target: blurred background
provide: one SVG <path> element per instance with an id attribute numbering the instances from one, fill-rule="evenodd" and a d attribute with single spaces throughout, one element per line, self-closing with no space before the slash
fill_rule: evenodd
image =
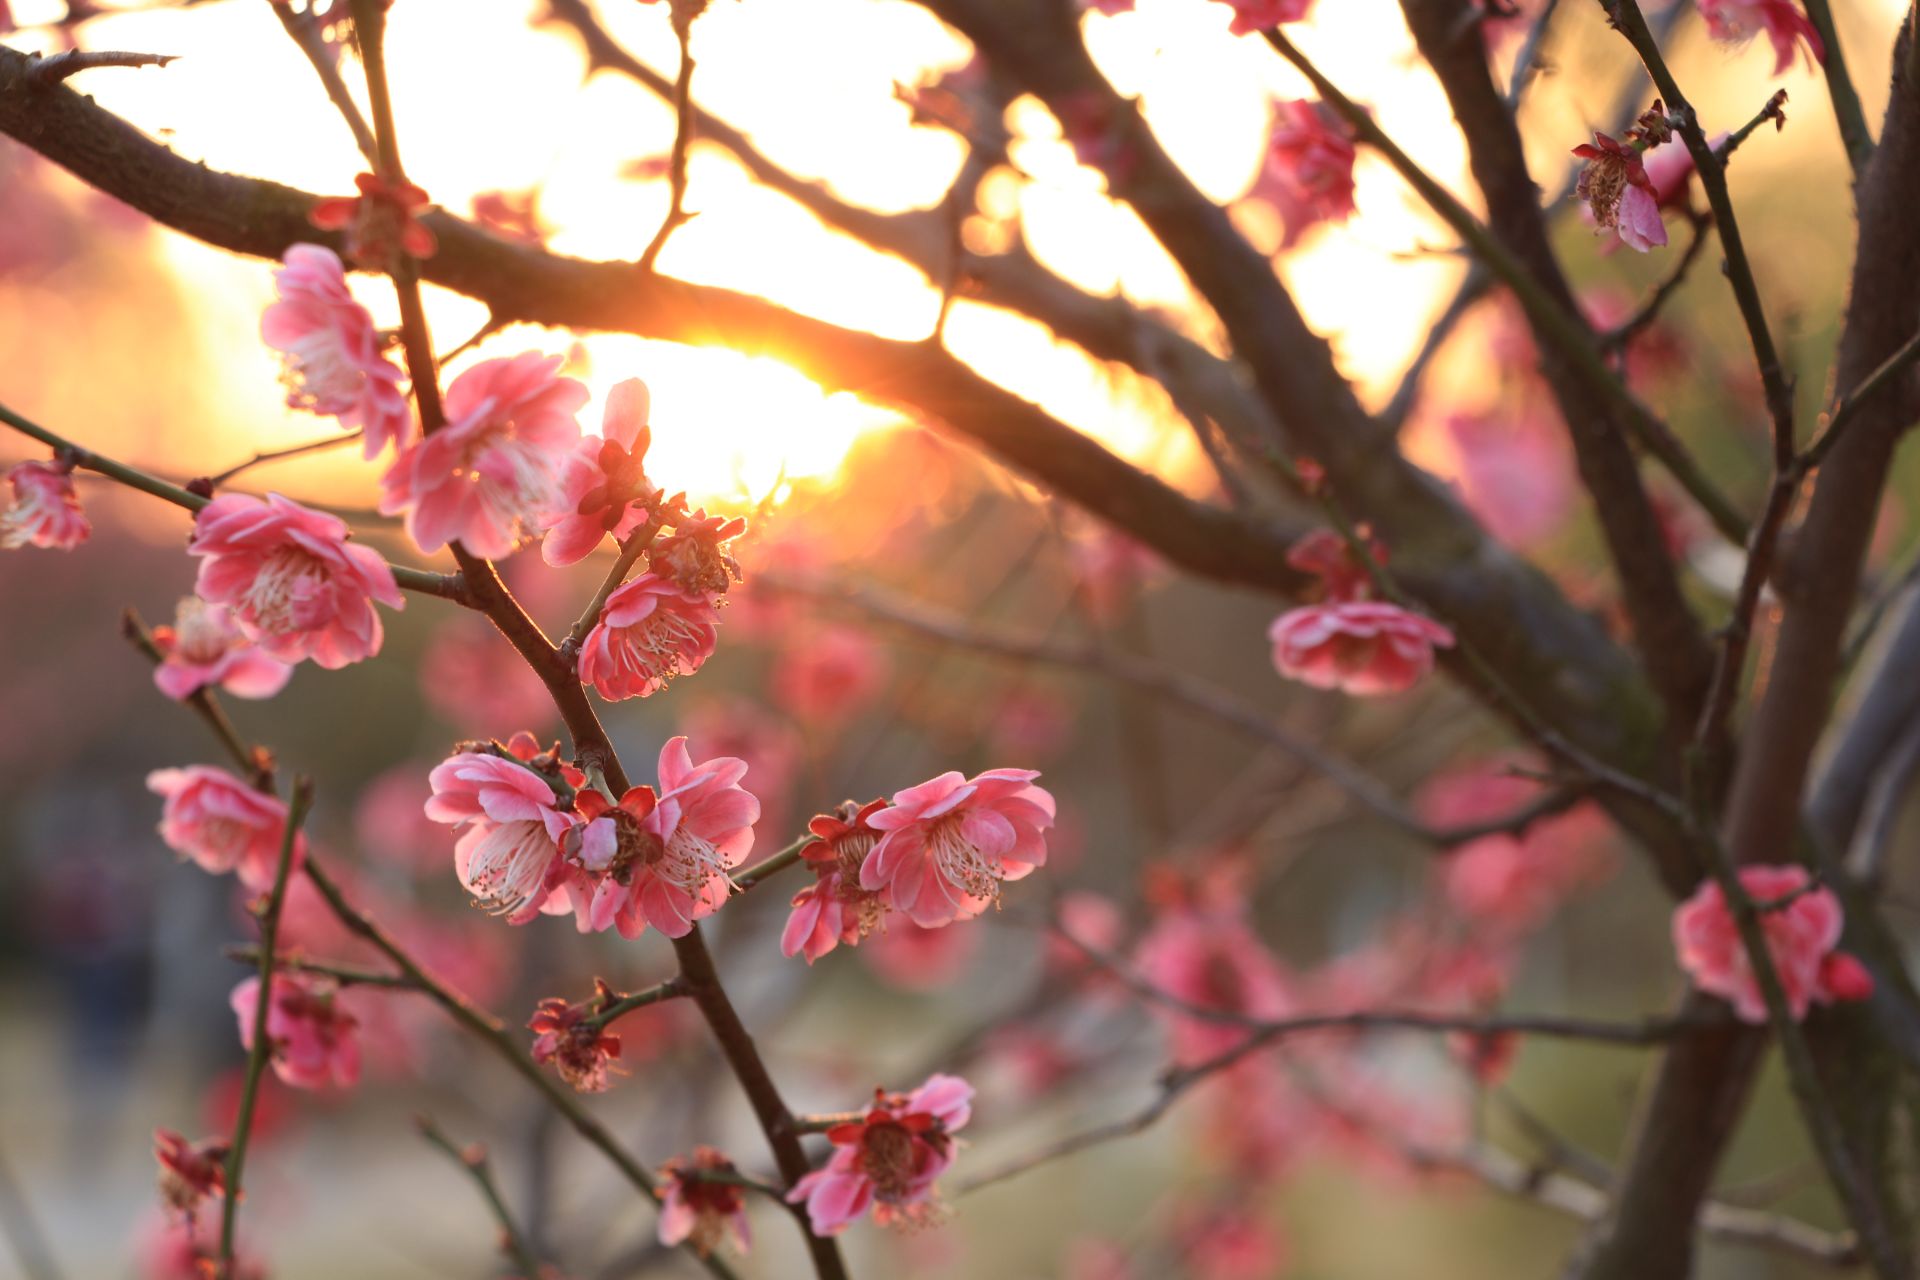
<path id="1" fill-rule="evenodd" d="M 1245 1081 L 1199 1090 L 1142 1135 L 960 1195 L 965 1180 L 1145 1104 L 1182 1037 L 1047 936 L 1050 918 L 1148 966 L 1172 918 L 1225 903 L 1299 1011 L 1392 1003 L 1632 1018 L 1665 1010 L 1678 990 L 1663 894 L 1601 818 L 1579 809 L 1503 846 L 1438 856 L 1265 743 L 1098 675 L 976 653 L 973 631 L 1114 649 L 1209 679 L 1279 725 L 1363 765 L 1435 823 L 1489 816 L 1463 782 L 1517 760 L 1501 726 L 1444 682 L 1380 703 L 1316 693 L 1277 678 L 1262 639 L 1277 602 L 1186 579 L 950 439 L 767 361 L 622 337 L 507 329 L 453 364 L 529 349 L 560 353 L 596 396 L 637 375 L 654 391 L 652 480 L 752 521 L 718 653 L 697 676 L 604 715 L 636 776 L 672 733 L 749 761 L 768 853 L 841 799 L 886 795 L 949 768 L 1037 767 L 1062 808 L 1049 865 L 982 921 L 928 934 L 900 928 L 809 966 L 778 954 L 790 879 L 770 881 L 708 924 L 729 987 L 796 1108 L 837 1111 L 944 1069 L 981 1088 L 942 1227 L 901 1235 L 861 1224 L 846 1239 L 857 1275 L 1474 1277 L 1548 1274 L 1578 1225 L 1425 1156 L 1491 1142 L 1526 1166 L 1580 1171 L 1616 1155 L 1646 1052 L 1531 1040 L 1498 1065 L 1438 1036 L 1305 1037 Z M 234 885 L 177 863 L 155 835 L 151 769 L 218 760 L 214 745 L 118 634 L 123 608 L 164 623 L 192 583 L 184 513 L 81 476 L 95 541 L 68 557 L 29 550 L 0 559 L 0 1222 L 30 1213 L 65 1276 L 165 1276 L 150 1130 L 217 1133 L 230 1123 L 242 1059 L 226 997 L 244 973 L 221 949 L 253 936 Z M 499 1274 L 493 1228 L 470 1184 L 412 1130 L 416 1112 L 492 1149 L 509 1201 L 569 1277 L 695 1273 L 651 1248 L 653 1215 L 503 1067 L 453 1035 L 419 996 L 356 991 L 369 1077 L 351 1096 L 267 1092 L 242 1220 L 249 1247 L 286 1280 Z M 0 143 L 0 400 L 85 445 L 180 480 L 327 433 L 289 408 L 257 329 L 271 266 L 204 248 L 92 193 L 9 141 Z M 378 660 L 333 673 L 304 666 L 274 702 L 232 705 L 241 730 L 320 783 L 315 846 L 439 973 L 517 1026 L 540 997 L 646 985 L 671 971 L 659 939 L 580 938 L 563 918 L 513 929 L 469 907 L 453 875 L 450 834 L 420 817 L 427 770 L 461 738 L 561 731 L 539 687 L 480 619 L 412 597 Z M 616 71 L 590 71 L 577 32 L 514 0 L 400 0 L 389 52 L 412 175 L 449 211 L 489 215 L 570 255 L 633 257 L 664 215 L 671 109 Z M 697 97 L 784 166 L 883 211 L 935 205 L 965 157 L 956 135 L 915 123 L 897 88 L 935 83 L 967 62 L 965 42 L 898 0 L 720 0 L 696 27 Z M 89 72 L 83 90 L 192 158 L 324 192 L 348 191 L 361 159 L 265 0 L 105 6 L 76 24 L 61 0 L 14 0 L 14 48 L 107 47 L 182 54 L 165 70 Z M 1744 231 L 1810 410 L 1821 401 L 1851 255 L 1850 194 L 1822 84 L 1799 65 L 1774 78 L 1766 47 L 1717 48 L 1690 13 L 1673 26 L 1674 65 L 1714 132 L 1745 122 L 1784 84 L 1790 125 L 1754 136 L 1730 170 Z M 1602 558 L 1510 309 L 1497 296 L 1476 307 L 1434 364 L 1404 446 L 1596 613 L 1612 608 Z M 1197 179 L 1264 249 L 1279 250 L 1279 221 L 1253 198 L 1270 101 L 1303 88 L 1208 0 L 1139 0 L 1137 13 L 1086 18 L 1092 50 Z M 718 147 L 694 147 L 690 207 L 659 268 L 899 338 L 930 330 L 940 291 L 757 185 Z M 1384 403 L 1465 271 L 1444 233 L 1377 158 L 1360 158 L 1356 215 L 1275 261 L 1370 403 Z M 1090 291 L 1126 296 L 1218 350 L 1217 327 L 1134 217 L 1110 201 L 1037 102 L 1010 107 L 1014 165 L 990 174 L 965 235 L 982 252 L 1019 234 L 1047 266 Z M 1220 484 L 1159 387 L 1089 359 L 1025 318 L 959 300 L 944 334 L 980 370 L 1194 495 Z M 1626 357 L 1629 374 L 1738 498 L 1753 503 L 1766 479 L 1757 383 L 1713 251 Z M 628 1077 L 589 1105 L 650 1165 L 709 1141 L 755 1172 L 771 1162 L 698 1027 L 669 1005 L 624 1020 Z M 1427 167 L 1467 194 L 1460 141 L 1389 0 L 1323 0 L 1300 44 Z M 1522 121 L 1545 187 L 1632 79 L 1598 12 L 1576 5 L 1560 17 Z M 1771 1077 L 1722 1171 L 1725 1197 L 1838 1226 L 1791 1108 Z M 251 472 L 238 486 L 339 508 L 392 560 L 426 562 L 373 507 L 375 470 L 342 449 Z M 1624 316 L 1672 266 L 1687 229 L 1661 254 L 1611 253 L 1570 207 L 1557 221 L 1565 262 L 1597 316 Z M 546 629 L 565 631 L 605 568 L 552 571 L 528 551 L 504 572 Z M 1873 0 L 1840 13 L 1842 41 L 1876 122 L 1898 4 Z M 672 73 L 666 5 L 605 3 L 594 11 L 636 57 Z M 1674 531 L 1703 602 L 1727 591 L 1739 562 L 1675 504 Z M 1911 460 L 1883 515 L 1875 572 L 1890 582 L 1914 545 Z M 800 1275 L 791 1226 L 762 1202 L 749 1276 Z M 1486 878 L 1503 857 L 1548 858 L 1567 872 L 1525 905 Z M 1703 1275 L 1814 1275 L 1776 1252 L 1716 1243 Z M 355 960 L 316 902 L 295 898 L 287 921 L 295 946 Z M 430 320 L 443 350 L 482 328 L 478 304 L 430 291 Z M 880 617 L 903 602 L 942 610 L 944 639 Z M 388 324 L 391 294 L 360 278 L 355 293 Z M 0 466 L 33 455 L 1 435 Z"/>

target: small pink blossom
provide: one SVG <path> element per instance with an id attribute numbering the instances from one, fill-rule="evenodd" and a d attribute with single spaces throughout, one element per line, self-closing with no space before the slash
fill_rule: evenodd
<path id="1" fill-rule="evenodd" d="M 622 1039 L 593 1020 L 617 998 L 604 982 L 596 979 L 596 996 L 574 1004 L 556 996 L 541 1000 L 528 1026 L 536 1034 L 530 1052 L 535 1063 L 553 1064 L 564 1080 L 579 1092 L 603 1092 L 609 1084 L 609 1075 L 622 1056 Z"/>
<path id="2" fill-rule="evenodd" d="M 1572 154 L 1586 159 L 1576 185 L 1576 197 L 1586 202 L 1596 226 L 1614 231 L 1621 242 L 1640 252 L 1667 244 L 1667 236 L 1653 185 L 1639 151 L 1631 142 L 1624 144 L 1605 133 L 1595 132 L 1593 142 L 1572 148 Z"/>
<path id="3" fill-rule="evenodd" d="M 290 245 L 275 276 L 278 299 L 263 312 L 260 331 L 263 343 L 281 353 L 289 406 L 336 417 L 343 428 L 361 428 L 364 457 L 375 458 L 391 443 L 403 443 L 412 422 L 401 370 L 382 354 L 380 339 L 370 315 L 349 293 L 341 261 L 329 248 L 310 244 Z"/>
<path id="4" fill-rule="evenodd" d="M 878 1091 L 863 1120 L 834 1127 L 826 1135 L 835 1148 L 824 1166 L 804 1176 L 787 1195 L 788 1203 L 805 1203 L 813 1233 L 822 1236 L 837 1235 L 871 1208 L 879 1224 L 925 1222 L 938 1213 L 933 1200 L 935 1180 L 953 1163 L 955 1145 L 952 1135 L 968 1123 L 973 1089 L 964 1079 L 937 1073 L 907 1096 Z"/>
<path id="5" fill-rule="evenodd" d="M 405 512 L 408 532 L 423 551 L 430 552 L 458 540 L 468 553 L 487 560 L 505 557 L 562 502 L 560 471 L 581 437 L 575 414 L 589 397 L 584 384 L 558 374 L 563 358 L 530 351 L 514 357 L 481 361 L 462 373 L 447 389 L 444 403 L 447 425 L 402 450 L 382 479 L 381 512 L 391 515 Z"/>
<path id="6" fill-rule="evenodd" d="M 1326 106 L 1310 99 L 1277 101 L 1264 164 L 1250 195 L 1271 205 L 1280 217 L 1284 228 L 1282 248 L 1293 248 L 1310 228 L 1324 222 L 1344 222 L 1355 212 L 1353 171 L 1357 153 L 1349 130 Z"/>
<path id="7" fill-rule="evenodd" d="M 734 889 L 729 873 L 751 851 L 760 802 L 739 784 L 748 770 L 745 761 L 723 756 L 694 765 L 684 736 L 669 739 L 659 755 L 659 794 L 644 786 L 631 788 L 616 806 L 590 790 L 579 797 L 579 812 L 586 825 L 567 844 L 572 863 L 596 879 L 590 904 L 581 913 L 582 926 L 598 932 L 613 924 L 624 937 L 635 938 L 651 926 L 672 939 L 687 935 L 695 921 L 719 909 Z"/>
<path id="8" fill-rule="evenodd" d="M 740 565 L 728 546 L 747 529 L 745 519 L 709 516 L 703 508 L 673 518 L 671 531 L 659 539 L 648 552 L 649 570 L 676 583 L 688 592 L 719 596 L 742 577 Z"/>
<path id="9" fill-rule="evenodd" d="M 284 1083 L 300 1088 L 351 1087 L 359 1080 L 360 1054 L 355 1019 L 338 1006 L 336 987 L 328 980 L 295 973 L 274 973 L 265 1024 L 274 1071 Z M 260 983 L 258 976 L 246 979 L 233 992 L 229 1001 L 238 1019 L 242 1046 L 250 1050 L 254 1042 Z"/>
<path id="10" fill-rule="evenodd" d="M 1229 29 L 1232 34 L 1241 35 L 1267 30 L 1279 25 L 1304 20 L 1311 8 L 1312 0 L 1221 0 L 1233 9 L 1235 15 Z"/>
<path id="11" fill-rule="evenodd" d="M 225 1161 L 229 1145 L 223 1140 L 210 1138 L 194 1144 L 176 1132 L 162 1128 L 154 1132 L 155 1155 L 160 1168 L 158 1184 L 163 1204 L 170 1212 L 191 1218 L 204 1200 L 223 1196 L 225 1189 Z"/>
<path id="12" fill-rule="evenodd" d="M 887 904 L 925 928 L 973 917 L 998 902 L 1002 883 L 1023 878 L 1047 859 L 1043 832 L 1054 823 L 1054 797 L 1032 783 L 1040 775 L 1033 770 L 993 769 L 969 779 L 955 770 L 895 794 L 892 806 L 872 815 L 870 825 L 884 833 L 861 867 L 860 887 L 884 893 Z"/>
<path id="13" fill-rule="evenodd" d="M 621 542 L 647 521 L 660 493 L 645 480 L 644 457 L 650 444 L 650 397 L 645 383 L 635 377 L 617 384 L 608 395 L 600 436 L 583 436 L 560 466 L 558 503 L 541 521 L 545 530 L 541 553 L 546 562 L 557 567 L 577 563 L 595 550 L 608 535 Z"/>
<path id="14" fill-rule="evenodd" d="M 72 550 L 89 539 L 92 529 L 73 488 L 70 464 L 58 461 L 26 461 L 13 465 L 6 474 L 12 493 L 12 503 L 0 517 L 0 548 L 15 549 L 29 545 L 43 549 Z"/>
<path id="15" fill-rule="evenodd" d="M 379 653 L 384 634 L 374 601 L 399 609 L 405 605 L 390 568 L 372 549 L 350 543 L 345 523 L 334 516 L 308 509 L 275 493 L 264 499 L 232 494 L 215 499 L 197 514 L 188 553 L 201 558 L 195 591 L 203 601 L 230 606 L 241 630 L 271 657 L 291 664 L 308 658 L 326 669 L 336 669 Z"/>
<path id="16" fill-rule="evenodd" d="M 481 902 L 513 924 L 523 924 L 538 914 L 565 912 L 567 903 L 554 897 L 567 878 L 567 868 L 560 856 L 560 842 L 579 819 L 562 809 L 553 781 L 585 783 L 578 773 L 569 775 L 550 755 L 541 755 L 530 735 L 519 733 L 507 748 L 510 757 L 473 751 L 457 753 L 434 768 L 428 778 L 433 792 L 423 811 L 431 820 L 455 826 L 461 832 L 455 848 L 456 871 L 462 884 Z"/>
<path id="17" fill-rule="evenodd" d="M 1280 674 L 1318 688 L 1336 689 L 1355 696 L 1381 696 L 1409 690 L 1433 670 L 1435 648 L 1450 648 L 1454 642 L 1453 632 L 1435 621 L 1384 602 L 1353 601 L 1299 607 L 1279 616 L 1269 628 L 1274 664 Z"/>
<path id="18" fill-rule="evenodd" d="M 803 848 L 802 855 L 817 881 L 795 895 L 791 903 L 792 911 L 781 935 L 781 953 L 789 958 L 803 952 L 809 965 L 841 944 L 856 945 L 879 926 L 888 909 L 882 895 L 860 886 L 861 867 L 882 834 L 870 824 L 873 816 L 885 808 L 885 801 L 875 800 L 853 811 L 851 802 L 837 815 L 818 815 L 807 824 L 816 841 Z"/>
<path id="19" fill-rule="evenodd" d="M 1384 564 L 1387 558 L 1386 548 L 1376 539 L 1368 541 L 1367 560 L 1356 554 L 1354 547 L 1346 538 L 1331 529 L 1319 528 L 1299 537 L 1288 549 L 1286 560 L 1289 566 L 1319 578 L 1324 599 L 1337 602 L 1368 599 L 1374 586 L 1368 559 L 1375 564 Z"/>
<path id="20" fill-rule="evenodd" d="M 1838 897 L 1825 887 L 1814 887 L 1806 869 L 1796 864 L 1742 867 L 1739 881 L 1761 911 L 1762 929 L 1793 1018 L 1802 1019 L 1811 1005 L 1867 997 L 1872 991 L 1872 978 L 1854 957 L 1835 951 L 1843 929 L 1843 912 Z M 1672 930 L 1680 965 L 1699 989 L 1731 1002 L 1739 1019 L 1764 1025 L 1769 1014 L 1731 913 L 1716 881 L 1708 880 L 1674 911 Z"/>
<path id="21" fill-rule="evenodd" d="M 771 674 L 772 692 L 783 709 L 803 724 L 816 729 L 832 729 L 847 724 L 868 705 L 884 686 L 889 669 L 885 653 L 867 633 L 850 627 L 835 627 L 791 638 L 781 649 Z"/>
<path id="22" fill-rule="evenodd" d="M 183 701 L 205 687 L 216 687 L 234 696 L 253 700 L 274 697 L 290 679 L 292 666 L 267 655 L 249 641 L 226 605 L 208 605 L 195 596 L 178 601 L 174 626 L 155 626 L 152 639 L 164 658 L 154 669 L 155 684 L 165 696 Z"/>
<path id="23" fill-rule="evenodd" d="M 321 230 L 346 230 L 347 256 L 358 265 L 373 270 L 390 270 L 401 253 L 423 259 L 432 256 L 438 247 L 433 233 L 417 220 L 417 215 L 431 203 L 424 189 L 403 181 L 389 182 L 368 172 L 356 175 L 357 196 L 327 198 L 317 201 L 308 213 L 309 221 Z"/>
<path id="24" fill-rule="evenodd" d="M 661 1169 L 662 1198 L 657 1237 L 662 1246 L 672 1247 L 689 1242 L 701 1257 L 709 1256 L 723 1241 L 730 1239 L 735 1249 L 743 1254 L 750 1248 L 751 1230 L 745 1207 L 745 1189 L 736 1183 L 716 1179 L 737 1175 L 736 1166 L 715 1148 L 700 1145 L 688 1157 L 673 1157 Z"/>
<path id="25" fill-rule="evenodd" d="M 221 768 L 197 765 L 185 768 L 158 770 L 148 775 L 147 788 L 165 798 L 159 831 L 169 847 L 214 875 L 234 870 L 243 884 L 254 891 L 265 891 L 273 885 L 288 814 L 285 801 L 252 788 Z M 296 833 L 293 855 L 295 867 L 305 855 L 305 837 Z"/>
<path id="26" fill-rule="evenodd" d="M 673 676 L 693 674 L 712 654 L 717 644 L 718 612 L 710 595 L 691 591 L 650 571 L 632 579 L 610 595 L 600 616 L 582 644 L 578 664 L 579 679 L 609 701 L 648 696 L 662 689 Z"/>
<path id="27" fill-rule="evenodd" d="M 1804 42 L 1810 67 L 1825 60 L 1824 44 L 1810 20 L 1792 0 L 1701 0 L 1700 11 L 1713 38 L 1729 45 L 1742 45 L 1764 30 L 1777 58 L 1772 75 L 1781 75 L 1794 63 L 1797 43 Z"/>

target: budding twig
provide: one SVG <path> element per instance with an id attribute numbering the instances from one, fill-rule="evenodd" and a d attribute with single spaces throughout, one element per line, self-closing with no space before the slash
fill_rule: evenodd
<path id="1" fill-rule="evenodd" d="M 84 70 L 99 67 L 135 68 L 148 66 L 163 67 L 177 59 L 179 55 L 163 55 L 124 51 L 86 50 L 72 49 L 36 60 L 27 74 L 27 83 L 37 88 L 48 88 Z"/>
<path id="2" fill-rule="evenodd" d="M 493 1176 L 485 1147 L 478 1143 L 459 1147 L 425 1114 L 416 1117 L 415 1123 L 421 1134 L 430 1144 L 443 1152 L 465 1171 L 479 1190 L 500 1229 L 502 1249 L 513 1261 L 518 1272 L 527 1280 L 536 1280 L 541 1274 L 541 1265 L 533 1249 L 512 1218 Z"/>
<path id="3" fill-rule="evenodd" d="M 259 1082 L 275 1047 L 269 1030 L 275 960 L 274 949 L 299 832 L 311 808 L 315 791 L 310 778 L 296 778 L 283 830 L 273 885 L 260 916 L 261 942 L 259 948 L 257 997 L 254 1012 L 252 1040 L 224 1173 L 224 1188 L 219 1248 L 220 1276 L 233 1276 L 233 1258 L 238 1209 L 242 1194 L 242 1176 L 257 1102 Z"/>
<path id="4" fill-rule="evenodd" d="M 360 440 L 364 433 L 360 428 L 343 434 L 336 434 L 304 443 L 275 450 L 257 452 L 248 459 L 224 470 L 195 482 L 196 487 L 204 486 L 207 490 L 217 489 L 238 475 L 256 466 L 288 458 L 331 449 Z"/>

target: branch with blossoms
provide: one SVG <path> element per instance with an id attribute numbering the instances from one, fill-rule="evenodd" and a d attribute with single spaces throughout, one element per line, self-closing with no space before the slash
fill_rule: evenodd
<path id="1" fill-rule="evenodd" d="M 358 1077 L 364 1008 L 423 992 L 611 1160 L 637 1195 L 659 1205 L 656 1238 L 729 1273 L 715 1252 L 747 1249 L 747 1191 L 779 1198 L 818 1276 L 847 1273 L 834 1239 L 862 1217 L 922 1225 L 942 1214 L 936 1185 L 963 1155 L 957 1132 L 973 1122 L 974 1086 L 938 1060 L 858 1111 L 797 1115 L 724 978 L 702 925 L 725 911 L 728 934 L 754 935 L 740 892 L 787 876 L 798 882 L 778 938 L 788 958 L 949 945 L 1064 848 L 1054 796 L 1028 767 L 886 778 L 887 797 L 824 805 L 805 836 L 751 864 L 771 827 L 774 769 L 704 730 L 668 736 L 653 776 L 636 784 L 616 751 L 604 709 L 674 694 L 739 630 L 737 582 L 760 577 L 743 522 L 656 484 L 649 470 L 654 424 L 645 382 L 629 376 L 609 396 L 598 435 L 582 432 L 587 392 L 557 355 L 478 349 L 520 320 L 769 353 L 971 441 L 1176 564 L 1283 601 L 1267 633 L 1273 671 L 1292 684 L 1388 708 L 1438 672 L 1456 678 L 1528 751 L 1486 766 L 1461 812 L 1256 709 L 1186 653 L 1122 651 L 836 591 L 855 610 L 936 642 L 1026 664 L 1085 671 L 1158 697 L 1287 754 L 1436 850 L 1431 892 L 1377 951 L 1304 975 L 1283 964 L 1252 928 L 1246 886 L 1220 883 L 1249 851 L 1155 849 L 1141 904 L 1151 917 L 1133 961 L 1117 942 L 1137 920 L 1079 948 L 998 1031 L 1027 1036 L 1009 1057 L 1056 1084 L 1049 1016 L 1066 1019 L 1123 991 L 1167 1022 L 1176 1064 L 1147 1108 L 1042 1150 L 1019 1170 L 1141 1130 L 1197 1095 L 1233 1168 L 1261 1168 L 1201 1219 L 1168 1273 L 1210 1275 L 1202 1254 L 1237 1237 L 1280 1158 L 1261 1120 L 1305 1097 L 1307 1120 L 1373 1150 L 1404 1134 L 1352 1100 L 1367 1074 L 1356 1045 L 1396 1028 L 1439 1033 L 1477 1089 L 1504 1070 L 1514 1034 L 1645 1045 L 1662 1055 L 1616 1179 L 1523 1169 L 1492 1146 L 1398 1142 L 1403 1163 L 1464 1168 L 1591 1224 L 1568 1274 L 1583 1280 L 1686 1274 L 1697 1227 L 1866 1263 L 1883 1277 L 1912 1275 L 1904 1127 L 1920 1008 L 1874 877 L 1840 863 L 1851 834 L 1881 847 L 1908 782 L 1910 728 L 1868 692 L 1839 699 L 1879 499 L 1904 430 L 1920 415 L 1911 281 L 1920 273 L 1920 97 L 1909 29 L 1895 46 L 1887 122 L 1872 139 L 1823 0 L 1701 0 L 1698 12 L 1723 43 L 1759 36 L 1820 68 L 1858 188 L 1861 233 L 1823 430 L 1796 426 L 1792 353 L 1777 343 L 1723 171 L 1735 146 L 1783 119 L 1780 95 L 1722 142 L 1710 134 L 1665 60 L 1670 18 L 1605 6 L 1652 82 L 1633 71 L 1630 111 L 1552 149 L 1583 160 L 1573 184 L 1601 246 L 1667 250 L 1669 219 L 1694 237 L 1635 303 L 1601 314 L 1573 285 L 1516 113 L 1551 20 L 1574 18 L 1548 1 L 1537 17 L 1498 0 L 1402 0 L 1420 62 L 1452 109 L 1476 194 L 1423 166 L 1312 58 L 1312 0 L 1228 0 L 1195 8 L 1312 91 L 1273 103 L 1257 179 L 1282 255 L 1337 233 L 1366 197 L 1354 179 L 1369 152 L 1445 223 L 1472 262 L 1451 305 L 1381 412 L 1370 412 L 1252 228 L 1091 53 L 1130 0 L 923 0 L 972 46 L 976 62 L 901 90 L 917 127 L 945 129 L 966 158 L 935 207 L 876 214 L 796 176 L 692 99 L 692 20 L 703 6 L 674 2 L 663 15 L 679 45 L 678 75 L 655 73 L 613 41 L 585 3 L 553 0 L 553 15 L 607 66 L 672 101 L 666 216 L 636 261 L 584 262 L 548 251 L 530 199 L 453 217 L 408 179 L 384 59 L 385 3 L 276 9 L 369 159 L 354 196 L 327 198 L 194 165 L 72 92 L 48 68 L 146 65 L 147 55 L 0 53 L 0 129 L 162 222 L 211 244 L 279 262 L 261 337 L 284 363 L 292 408 L 332 421 L 337 433 L 171 485 L 5 410 L 0 420 L 48 448 L 10 473 L 0 544 L 72 549 L 90 532 L 76 470 L 92 471 L 193 512 L 194 591 L 169 627 L 128 629 L 156 663 L 155 683 L 219 735 L 240 776 L 205 766 L 155 771 L 165 842 L 207 870 L 269 893 L 248 997 L 249 1097 L 268 1065 L 295 1087 L 341 1087 Z M 568 741 L 546 742 L 518 714 L 482 726 L 427 772 L 426 817 L 450 829 L 464 893 L 511 928 L 572 915 L 577 931 L 628 940 L 658 932 L 677 963 L 632 989 L 548 996 L 533 1007 L 530 1043 L 434 976 L 397 930 L 381 926 L 310 849 L 301 876 L 362 949 L 358 959 L 276 936 L 303 808 L 271 794 L 275 761 L 237 733 L 212 692 L 271 699 L 296 664 L 332 670 L 377 657 L 385 609 L 439 597 L 485 616 L 551 701 Z M 744 294 L 661 276 L 656 258 L 687 212 L 689 141 L 696 135 L 729 149 L 762 185 L 918 271 L 940 294 L 930 338 L 884 338 Z M 1645 851 L 1674 900 L 1673 949 L 1690 986 L 1678 1013 L 1639 1024 L 1491 1013 L 1518 963 L 1519 944 L 1589 871 L 1563 850 L 1602 806 Z M 1084 355 L 1126 366 L 1165 391 L 1201 446 L 1214 486 L 1205 497 L 1125 461 L 948 348 L 956 297 L 1036 318 Z M 1093 294 L 1043 266 L 989 192 L 1034 183 L 1014 116 L 1044 108 L 1105 197 L 1126 208 L 1184 277 L 1186 315 Z M 638 1057 L 653 1006 L 690 1009 L 740 1085 L 778 1174 L 743 1175 L 727 1152 L 701 1144 L 653 1171 L 615 1141 L 572 1092 L 610 1089 Z M 1640 367 L 1711 232 L 1721 247 L 1771 442 L 1763 491 L 1702 447 L 1685 403 L 1650 388 Z M 1796 1224 L 1731 1217 L 1706 1197 L 1773 1043 L 1854 1239 L 1816 1240 Z M 380 512 L 455 573 L 396 567 L 351 536 L 348 522 L 284 496 L 225 490 L 261 463 L 356 444 L 378 466 Z M 1518 396 L 1546 425 L 1489 467 L 1476 432 L 1423 376 L 1453 328 L 1494 321 L 1513 348 Z M 252 1111 L 211 1140 L 162 1135 L 166 1195 L 198 1260 L 246 1275 L 231 1228 Z M 1605 572 L 1551 582 L 1487 489 L 1585 486 Z M 552 568 L 603 558 L 606 571 L 564 635 L 499 566 L 538 543 Z M 453 288 L 487 311 L 467 343 L 439 350 L 422 287 Z M 397 353 L 354 297 L 350 269 L 390 282 L 402 318 Z M 1443 415 L 1462 479 L 1454 491 L 1411 461 Z M 1258 1051 L 1293 1039 L 1318 1078 L 1292 1090 Z M 340 78 L 349 31 L 367 78 L 366 118 Z M 1157 846 L 1160 768 L 1134 768 Z M 222 1196 L 227 1231 L 201 1240 L 194 1212 Z M 1745 558 L 1708 572 L 1712 532 Z"/>

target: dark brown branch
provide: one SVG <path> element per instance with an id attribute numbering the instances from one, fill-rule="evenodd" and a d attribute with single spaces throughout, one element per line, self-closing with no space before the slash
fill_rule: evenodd
<path id="1" fill-rule="evenodd" d="M 674 231 L 691 219 L 684 208 L 688 179 L 688 156 L 695 129 L 690 87 L 696 65 L 691 53 L 691 30 L 696 11 L 692 7 L 676 4 L 672 6 L 671 24 L 678 43 L 679 62 L 672 95 L 676 124 L 669 160 L 670 203 L 661 224 L 638 261 L 639 268 L 648 274 L 654 270 L 659 256 Z"/>

